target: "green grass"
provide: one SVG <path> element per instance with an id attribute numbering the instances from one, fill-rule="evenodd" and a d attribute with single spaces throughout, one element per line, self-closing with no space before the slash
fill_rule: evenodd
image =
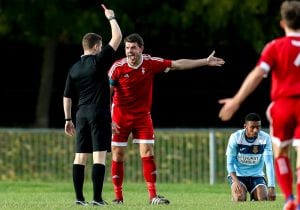
<path id="1" fill-rule="evenodd" d="M 158 183 L 157 187 L 160 194 L 165 196 L 171 201 L 171 205 L 161 206 L 152 206 L 148 204 L 148 198 L 145 183 L 124 183 L 124 193 L 125 203 L 121 206 L 110 205 L 100 208 L 105 209 L 139 210 L 148 209 L 189 210 L 236 210 L 241 209 L 245 210 L 262 209 L 267 209 L 278 210 L 282 209 L 283 201 L 282 195 L 278 193 L 276 202 L 245 202 L 235 203 L 231 201 L 230 190 L 228 184 L 217 184 L 213 186 L 194 183 L 195 184 L 164 184 Z M 0 181 L 0 209 L 7 210 L 13 209 L 32 210 L 51 209 L 55 210 L 74 209 L 94 209 L 98 207 L 82 207 L 74 205 L 74 195 L 72 182 L 10 182 Z M 113 198 L 112 184 L 108 182 L 105 185 L 103 195 L 104 199 L 110 203 Z M 92 197 L 92 186 L 88 181 L 84 188 L 86 200 L 90 201 Z"/>

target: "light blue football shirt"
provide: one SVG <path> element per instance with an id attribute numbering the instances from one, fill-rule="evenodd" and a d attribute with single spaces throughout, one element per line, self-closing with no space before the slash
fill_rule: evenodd
<path id="1" fill-rule="evenodd" d="M 256 139 L 247 139 L 245 135 L 246 129 L 241 129 L 231 134 L 227 147 L 226 153 L 227 157 L 227 169 L 228 173 L 235 172 L 237 176 L 264 176 L 264 166 L 266 166 L 266 171 L 268 183 L 268 187 L 274 187 L 275 185 L 274 171 L 273 162 L 273 156 L 271 140 L 270 135 L 263 131 L 259 131 L 258 135 Z"/>

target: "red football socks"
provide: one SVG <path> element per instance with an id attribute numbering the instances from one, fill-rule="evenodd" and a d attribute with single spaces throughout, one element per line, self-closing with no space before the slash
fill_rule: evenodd
<path id="1" fill-rule="evenodd" d="M 123 162 L 120 162 L 112 161 L 111 171 L 112 177 L 113 187 L 114 185 L 115 198 L 119 200 L 123 200 L 122 186 L 124 177 L 124 167 Z"/>
<path id="2" fill-rule="evenodd" d="M 293 195 L 292 191 L 293 181 L 293 177 L 290 164 L 289 158 L 285 156 L 280 156 L 276 158 L 275 159 L 275 171 L 277 179 L 277 181 L 280 187 L 282 192 L 284 195 L 286 200 Z"/>
<path id="3" fill-rule="evenodd" d="M 148 191 L 149 195 L 150 200 L 151 199 L 156 196 L 156 166 L 154 160 L 154 156 L 151 156 L 147 157 L 143 157 L 142 160 L 142 164 L 144 177 L 147 184 Z"/>

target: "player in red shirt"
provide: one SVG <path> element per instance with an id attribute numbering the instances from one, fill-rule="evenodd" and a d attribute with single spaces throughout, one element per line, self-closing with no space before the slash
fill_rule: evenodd
<path id="1" fill-rule="evenodd" d="M 142 37 L 137 34 L 131 34 L 124 39 L 126 57 L 115 62 L 109 72 L 109 76 L 111 87 L 111 93 L 113 94 L 112 113 L 112 129 L 113 133 L 112 142 L 112 166 L 111 171 L 115 194 L 115 199 L 112 203 L 119 204 L 123 204 L 123 196 L 122 189 L 124 174 L 124 157 L 129 135 L 132 134 L 133 139 L 133 143 L 138 143 L 142 162 L 143 174 L 148 188 L 150 204 L 169 204 L 169 200 L 161 196 L 157 195 L 156 188 L 156 167 L 154 159 L 154 131 L 151 116 L 152 91 L 154 75 L 160 72 L 172 70 L 179 70 L 190 69 L 207 65 L 212 66 L 223 66 L 224 60 L 220 58 L 214 57 L 214 51 L 208 58 L 198 59 L 190 59 L 168 60 L 143 54 L 144 44 Z"/>
<path id="2" fill-rule="evenodd" d="M 294 201 L 293 188 L 293 172 L 291 168 L 288 153 L 290 143 L 297 148 L 297 197 L 300 198 L 300 119 L 300 2 L 296 1 L 284 1 L 281 6 L 281 15 L 282 19 L 279 23 L 285 32 L 285 36 L 273 40 L 266 45 L 256 66 L 248 75 L 244 81 L 241 87 L 234 97 L 220 100 L 219 103 L 224 104 L 218 116 L 224 121 L 229 120 L 238 109 L 243 101 L 251 94 L 269 72 L 272 72 L 271 103 L 267 110 L 267 114 L 270 124 L 270 131 L 272 138 L 274 148 L 275 166 L 275 172 L 277 177 L 277 181 L 286 200 L 284 209 L 300 209 L 300 200 L 299 198 L 297 206 Z"/>

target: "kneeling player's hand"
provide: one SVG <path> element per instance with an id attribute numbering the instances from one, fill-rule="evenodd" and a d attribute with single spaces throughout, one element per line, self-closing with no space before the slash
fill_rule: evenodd
<path id="1" fill-rule="evenodd" d="M 268 200 L 271 201 L 275 201 L 276 200 L 276 196 L 275 189 L 274 187 L 269 187 L 268 190 Z"/>

